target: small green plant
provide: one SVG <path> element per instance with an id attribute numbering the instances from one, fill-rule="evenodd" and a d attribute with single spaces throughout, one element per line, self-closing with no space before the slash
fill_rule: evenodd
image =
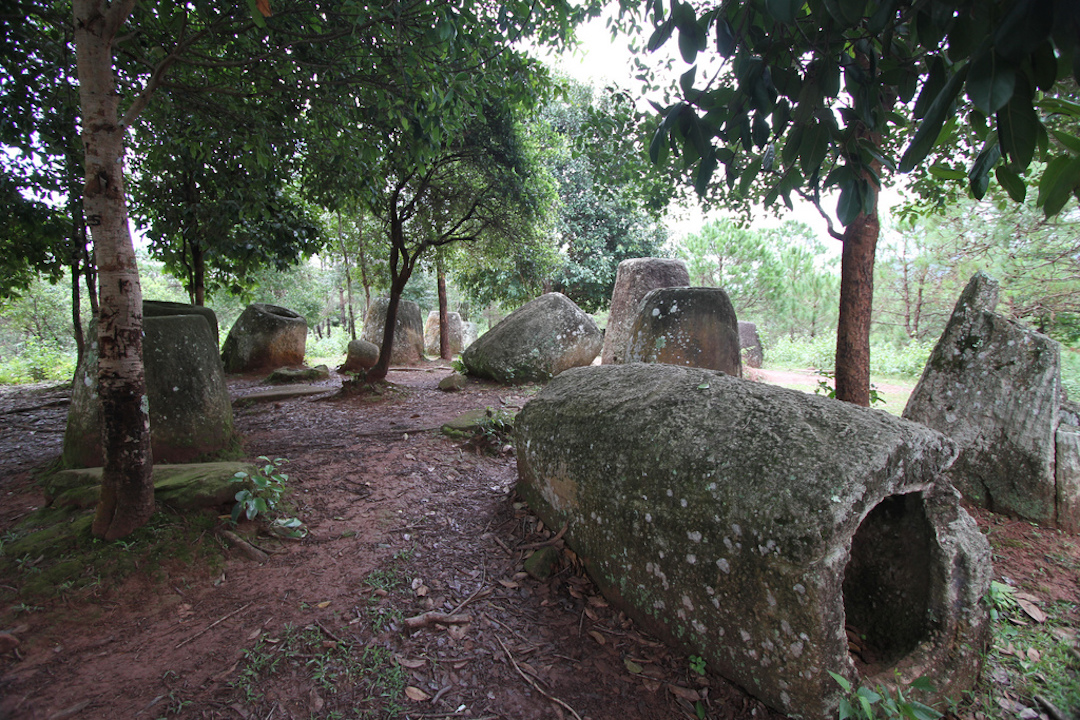
<path id="1" fill-rule="evenodd" d="M 835 386 L 835 374 L 833 371 L 819 370 L 816 373 L 824 379 L 818 381 L 818 385 L 815 390 L 815 394 L 822 395 L 829 398 L 835 399 L 836 395 Z M 887 403 L 875 385 L 871 383 L 869 392 L 870 402 L 870 406 L 883 405 Z"/>
<path id="2" fill-rule="evenodd" d="M 987 600 L 989 607 L 989 613 L 992 621 L 996 622 L 1007 614 L 1013 608 L 1018 607 L 1018 602 L 1014 596 L 1014 588 L 1006 584 L 993 580 L 987 594 Z"/>
<path id="3" fill-rule="evenodd" d="M 700 676 L 705 676 L 706 662 L 704 658 L 698 655 L 691 655 L 689 658 L 689 668 L 695 673 Z"/>
<path id="4" fill-rule="evenodd" d="M 463 375 L 467 374 L 467 369 L 463 363 L 460 358 L 456 358 L 450 363 L 453 370 L 458 373 Z"/>
<path id="5" fill-rule="evenodd" d="M 861 685 L 856 691 L 847 679 L 829 670 L 830 676 L 834 679 L 848 697 L 840 697 L 838 720 L 847 720 L 851 718 L 858 720 L 898 720 L 903 717 L 909 720 L 938 720 L 943 715 L 933 708 L 917 701 L 907 699 L 898 683 L 894 694 L 884 687 L 879 685 L 876 691 Z M 932 692 L 933 686 L 928 678 L 920 677 L 913 681 L 909 687 L 916 690 Z"/>
<path id="6" fill-rule="evenodd" d="M 233 523 L 237 522 L 242 515 L 251 521 L 260 515 L 270 518 L 270 530 L 274 534 L 295 539 L 303 538 L 307 533 L 305 526 L 298 518 L 287 515 L 284 510 L 284 501 L 288 491 L 286 484 L 289 476 L 280 470 L 281 466 L 289 461 L 284 458 L 271 459 L 266 456 L 259 456 L 262 466 L 253 474 L 242 471 L 235 473 L 231 482 L 249 484 L 236 493 L 235 498 L 236 502 L 231 515 Z"/>

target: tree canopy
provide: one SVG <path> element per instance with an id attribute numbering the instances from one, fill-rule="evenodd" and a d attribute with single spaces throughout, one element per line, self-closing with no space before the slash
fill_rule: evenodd
<path id="1" fill-rule="evenodd" d="M 838 190 L 835 216 L 845 231 L 830 230 L 844 242 L 836 365 L 837 397 L 866 405 L 869 400 L 869 340 L 874 252 L 879 231 L 877 200 L 881 183 L 897 172 L 925 171 L 928 178 L 950 180 L 957 172 L 930 171 L 956 155 L 971 158 L 964 167 L 971 192 L 979 197 L 991 172 L 1018 199 L 1029 181 L 1024 175 L 1037 157 L 1047 167 L 1038 180 L 1038 206 L 1048 214 L 1058 213 L 1080 185 L 1080 138 L 1053 127 L 1049 115 L 1077 116 L 1080 105 L 1061 91 L 1080 70 L 1080 5 L 1064 0 L 754 0 L 696 5 L 676 0 L 671 3 L 622 1 L 624 27 L 653 26 L 646 48 L 654 51 L 675 37 L 682 60 L 690 67 L 678 77 L 677 102 L 657 108 L 661 120 L 649 148 L 655 162 L 676 158 L 679 171 L 691 171 L 697 193 L 708 198 L 791 206 L 796 193 L 822 208 L 823 193 Z"/>

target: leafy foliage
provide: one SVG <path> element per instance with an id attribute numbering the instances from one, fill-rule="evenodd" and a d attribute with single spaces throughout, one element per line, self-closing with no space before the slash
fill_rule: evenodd
<path id="1" fill-rule="evenodd" d="M 902 718 L 909 720 L 937 720 L 943 715 L 933 708 L 917 701 L 906 698 L 902 688 L 898 686 L 892 691 L 879 685 L 876 691 L 864 686 L 854 689 L 849 681 L 837 674 L 829 671 L 830 675 L 848 696 L 840 699 L 839 720 L 847 720 L 851 718 L 858 720 L 877 720 L 881 718 L 888 720 L 898 720 Z M 910 688 L 915 690 L 933 692 L 933 686 L 928 678 L 920 677 L 911 683 Z"/>
<path id="2" fill-rule="evenodd" d="M 298 539 L 307 535 L 307 530 L 298 518 L 287 516 L 284 505 L 288 490 L 285 484 L 288 479 L 288 475 L 280 471 L 280 467 L 289 461 L 283 458 L 271 459 L 265 455 L 258 458 L 263 463 L 254 474 L 239 470 L 230 482 L 242 483 L 246 486 L 237 492 L 235 496 L 236 503 L 231 514 L 232 522 L 236 523 L 242 514 L 249 521 L 260 515 L 269 520 L 271 532 L 280 536 Z"/>

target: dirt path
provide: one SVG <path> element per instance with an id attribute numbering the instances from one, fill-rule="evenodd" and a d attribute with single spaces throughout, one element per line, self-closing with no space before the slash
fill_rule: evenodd
<path id="1" fill-rule="evenodd" d="M 60 597 L 28 612 L 9 591 L 10 606 L 0 607 L 0 629 L 14 629 L 22 642 L 17 652 L 0 656 L 0 718 L 38 720 L 57 718 L 466 718 L 640 720 L 697 716 L 696 702 L 707 718 L 765 720 L 776 715 L 719 677 L 694 673 L 686 656 L 643 634 L 602 599 L 566 550 L 559 574 L 541 583 L 522 573 L 523 559 L 538 543 L 564 547 L 514 496 L 515 460 L 510 452 L 483 456 L 436 432 L 442 423 L 471 408 L 519 408 L 537 388 L 507 388 L 472 380 L 462 393 L 443 393 L 435 386 L 450 369 L 434 362 L 419 370 L 390 373 L 394 389 L 380 397 L 337 398 L 338 379 L 327 381 L 324 395 L 270 403 L 237 405 L 236 420 L 248 456 L 286 457 L 298 514 L 311 532 L 259 565 L 230 550 L 224 566 L 209 574 L 178 567 L 133 575 L 123 586 L 82 597 Z M 42 501 L 29 472 L 58 455 L 67 395 L 62 390 L 0 391 L 0 532 L 8 531 Z M 468 616 L 458 622 L 407 627 L 404 620 L 432 610 Z M 1022 581 L 1040 570 L 1020 552 L 1004 558 L 1009 575 Z M 256 381 L 241 378 L 229 384 L 237 398 L 252 392 Z M 1018 538 L 1030 526 L 1014 522 Z M 1062 580 L 1062 593 L 1080 589 Z"/>

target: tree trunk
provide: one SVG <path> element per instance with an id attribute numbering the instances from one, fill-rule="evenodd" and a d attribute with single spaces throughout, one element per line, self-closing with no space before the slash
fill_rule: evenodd
<path id="1" fill-rule="evenodd" d="M 417 256 L 410 257 L 405 247 L 403 226 L 396 212 L 392 209 L 390 226 L 391 254 L 390 270 L 391 276 L 391 284 L 386 313 L 386 318 L 378 363 L 367 372 L 368 381 L 382 380 L 386 378 L 389 368 L 393 345 L 394 332 L 396 325 L 396 317 L 402 293 L 411 275 Z"/>
<path id="2" fill-rule="evenodd" d="M 872 308 L 874 259 L 880 228 L 876 213 L 871 215 L 860 214 L 844 231 L 841 264 L 840 303 L 835 364 L 835 395 L 837 399 L 868 407 L 870 403 L 870 351 L 869 342 Z"/>
<path id="3" fill-rule="evenodd" d="M 92 527 L 93 534 L 110 541 L 125 536 L 146 523 L 154 509 L 154 494 L 151 476 L 152 463 L 144 370 L 142 360 L 142 298 L 133 245 L 129 230 L 122 170 L 124 128 L 118 122 L 118 99 L 113 72 L 113 40 L 134 6 L 134 0 L 125 0 L 108 5 L 92 0 L 74 0 L 74 20 L 85 160 L 84 210 L 94 243 L 99 274 L 100 308 L 98 328 L 99 356 L 98 391 L 102 402 L 104 466 L 101 497 Z"/>
<path id="4" fill-rule="evenodd" d="M 193 289 L 193 304 L 199 306 L 205 306 L 205 250 L 196 238 L 191 244 L 192 271 Z"/>
<path id="5" fill-rule="evenodd" d="M 450 341 L 447 300 L 446 276 L 443 258 L 441 252 L 436 256 L 437 278 L 437 290 L 439 310 L 440 358 L 444 360 L 452 360 L 452 355 Z"/>

